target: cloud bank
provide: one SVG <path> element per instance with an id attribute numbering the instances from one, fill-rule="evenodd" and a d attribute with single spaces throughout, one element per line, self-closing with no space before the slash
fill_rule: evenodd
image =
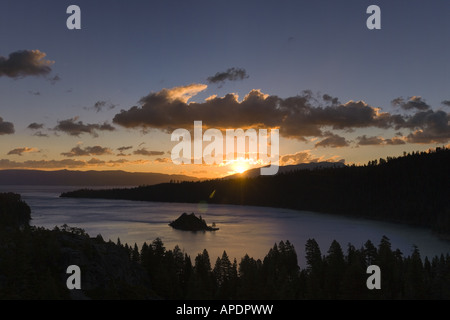
<path id="1" fill-rule="evenodd" d="M 147 150 L 146 148 L 142 148 L 133 152 L 134 155 L 152 156 L 161 156 L 165 154 L 165 152 L 163 151 L 155 151 Z"/>
<path id="2" fill-rule="evenodd" d="M 328 137 L 315 144 L 315 147 L 331 147 L 336 148 L 349 146 L 349 142 L 343 137 L 336 134 L 330 133 L 332 132 L 328 132 L 324 135 Z"/>
<path id="3" fill-rule="evenodd" d="M 81 121 L 77 121 L 79 117 L 75 117 L 75 118 L 58 121 L 58 125 L 53 128 L 54 131 L 64 132 L 65 133 L 72 136 L 80 136 L 81 134 L 88 133 L 94 137 L 98 137 L 98 131 L 115 131 L 114 127 L 106 122 L 102 124 L 85 124 Z"/>
<path id="4" fill-rule="evenodd" d="M 66 159 L 60 160 L 31 160 L 22 162 L 12 161 L 8 159 L 0 159 L 0 169 L 50 169 L 73 168 L 85 168 L 105 166 L 108 167 L 118 167 L 128 165 L 140 165 L 149 163 L 151 161 L 145 160 L 139 160 L 129 161 L 125 159 L 112 160 L 106 161 L 100 160 L 96 158 L 93 158 L 87 161 L 83 160 Z"/>
<path id="5" fill-rule="evenodd" d="M 143 97 L 140 101 L 140 106 L 134 106 L 127 110 L 122 110 L 114 116 L 113 123 L 127 128 L 158 129 L 169 133 L 177 128 L 192 128 L 194 121 L 202 120 L 204 128 L 280 128 L 280 136 L 306 141 L 308 136 L 324 138 L 316 147 L 342 147 L 348 145 L 348 141 L 338 135 L 328 132 L 331 130 L 350 130 L 373 127 L 383 129 L 409 129 L 411 133 L 406 142 L 417 143 L 447 142 L 450 138 L 449 115 L 443 111 L 432 111 L 421 97 L 412 97 L 407 100 L 400 98 L 395 99 L 395 105 L 404 110 L 411 110 L 416 113 L 408 115 L 395 114 L 383 111 L 362 101 L 349 101 L 343 104 L 335 97 L 328 95 L 314 95 L 309 91 L 304 91 L 301 95 L 285 98 L 265 94 L 258 90 L 251 90 L 241 101 L 236 94 L 228 94 L 223 97 L 213 96 L 202 102 L 188 102 L 192 97 L 206 89 L 207 85 L 193 84 L 187 86 L 161 90 Z"/>
<path id="6" fill-rule="evenodd" d="M 67 157 L 88 156 L 93 156 L 108 155 L 112 154 L 112 150 L 109 148 L 98 146 L 93 146 L 91 147 L 89 146 L 85 148 L 84 149 L 78 146 L 73 148 L 68 152 L 62 153 L 60 154 Z"/>

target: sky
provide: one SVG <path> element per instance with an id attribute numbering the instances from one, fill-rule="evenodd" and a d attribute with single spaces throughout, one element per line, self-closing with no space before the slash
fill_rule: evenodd
<path id="1" fill-rule="evenodd" d="M 450 2 L 442 0 L 420 1 L 347 1 L 137 1 L 40 1 L 2 0 L 0 15 L 0 169 L 85 170 L 117 170 L 182 174 L 204 178 L 220 177 L 263 164 L 241 159 L 214 164 L 174 164 L 171 157 L 176 141 L 171 141 L 171 133 L 178 128 L 192 130 L 195 121 L 202 121 L 203 129 L 256 129 L 279 130 L 280 165 L 322 161 L 340 161 L 349 164 L 364 164 L 371 160 L 448 145 L 450 138 L 450 18 Z M 381 9 L 381 29 L 368 30 L 366 22 L 371 15 L 365 11 L 373 3 Z M 80 7 L 80 29 L 69 30 L 66 23 L 71 14 L 65 13 L 70 4 Z"/>

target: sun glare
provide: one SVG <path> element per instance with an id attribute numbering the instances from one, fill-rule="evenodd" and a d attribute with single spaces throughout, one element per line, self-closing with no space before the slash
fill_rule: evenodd
<path id="1" fill-rule="evenodd" d="M 250 166 L 249 165 L 248 161 L 239 159 L 234 163 L 232 164 L 232 168 L 233 172 L 241 174 L 248 170 Z"/>

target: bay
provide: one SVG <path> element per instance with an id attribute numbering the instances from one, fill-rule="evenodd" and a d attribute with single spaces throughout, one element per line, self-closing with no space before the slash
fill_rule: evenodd
<path id="1" fill-rule="evenodd" d="M 140 248 L 144 242 L 150 243 L 157 237 L 162 239 L 167 249 L 173 249 L 176 244 L 194 259 L 197 254 L 207 249 L 213 264 L 225 249 L 230 257 L 239 260 L 246 254 L 257 259 L 262 259 L 276 242 L 289 240 L 295 247 L 298 255 L 299 266 L 305 267 L 304 247 L 307 240 L 313 237 L 318 243 L 324 255 L 333 240 L 337 240 L 345 251 L 349 242 L 359 249 L 369 238 L 376 246 L 384 234 L 391 240 L 393 250 L 399 248 L 405 256 L 410 255 L 414 245 L 418 245 L 422 258 L 450 253 L 450 241 L 440 239 L 428 229 L 363 219 L 358 219 L 328 214 L 275 208 L 228 205 L 219 205 L 147 202 L 120 200 L 61 198 L 59 193 L 81 188 L 66 186 L 0 186 L 0 192 L 15 192 L 21 194 L 32 210 L 32 225 L 50 228 L 66 224 L 70 226 L 83 228 L 90 236 L 102 235 L 104 239 L 116 242 L 118 238 L 124 243 L 131 245 L 137 244 Z M 203 217 L 209 225 L 214 222 L 221 230 L 213 232 L 191 232 L 176 230 L 167 225 L 180 216 L 183 212 L 194 213 Z"/>

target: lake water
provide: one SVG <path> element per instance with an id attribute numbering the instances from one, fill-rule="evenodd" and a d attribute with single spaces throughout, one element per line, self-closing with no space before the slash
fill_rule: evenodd
<path id="1" fill-rule="evenodd" d="M 327 214 L 272 208 L 243 206 L 142 202 L 117 200 L 58 198 L 61 192 L 77 189 L 80 187 L 0 186 L 0 192 L 12 191 L 21 194 L 32 210 L 32 225 L 41 226 L 51 229 L 64 224 L 85 229 L 90 236 L 101 234 L 105 240 L 111 239 L 115 243 L 119 237 L 122 243 L 133 245 L 137 243 L 139 247 L 145 242 L 149 243 L 157 237 L 162 239 L 167 249 L 172 249 L 178 244 L 194 261 L 195 256 L 206 248 L 209 252 L 212 265 L 225 249 L 229 256 L 238 260 L 246 254 L 255 258 L 263 258 L 274 244 L 282 240 L 289 240 L 296 248 L 300 266 L 305 267 L 304 249 L 306 241 L 310 238 L 316 238 L 324 255 L 335 238 L 340 243 L 345 251 L 349 242 L 359 249 L 369 239 L 377 246 L 383 234 L 390 238 L 393 249 L 399 248 L 405 256 L 411 254 L 413 244 L 418 246 L 422 257 L 450 253 L 450 241 L 441 240 L 434 234 L 426 229 L 376 221 L 343 217 Z M 214 221 L 221 230 L 213 232 L 190 232 L 175 230 L 167 224 L 179 217 L 183 212 L 200 214 L 210 226 Z"/>

